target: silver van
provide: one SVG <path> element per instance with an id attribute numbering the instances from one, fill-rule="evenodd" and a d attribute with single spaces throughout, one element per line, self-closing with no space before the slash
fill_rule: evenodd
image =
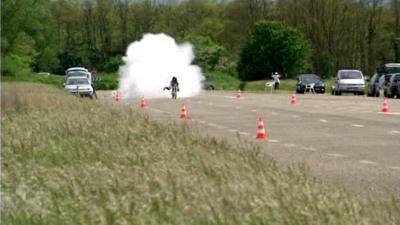
<path id="1" fill-rule="evenodd" d="M 90 83 L 92 82 L 92 78 L 91 74 L 86 68 L 80 67 L 73 67 L 66 70 L 66 79 L 70 78 L 71 77 L 83 77 L 87 78 L 90 82 Z"/>
<path id="2" fill-rule="evenodd" d="M 349 70 L 345 69 L 347 70 L 338 70 L 335 80 L 335 82 L 333 86 L 332 87 L 332 94 L 335 95 L 340 95 L 345 92 L 353 93 L 356 95 L 364 95 L 365 91 L 365 84 L 364 77 L 361 71 L 359 70 Z"/>

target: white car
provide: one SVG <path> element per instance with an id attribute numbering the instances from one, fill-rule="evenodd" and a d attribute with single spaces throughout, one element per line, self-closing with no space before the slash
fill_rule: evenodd
<path id="1" fill-rule="evenodd" d="M 67 80 L 70 77 L 85 77 L 89 79 L 91 81 L 92 79 L 91 74 L 86 68 L 80 67 L 73 67 L 66 70 L 66 74 Z"/>
<path id="2" fill-rule="evenodd" d="M 71 68 L 70 68 L 66 70 L 66 74 L 68 74 L 70 72 L 78 71 L 85 72 L 89 72 L 86 68 L 80 67 L 73 67 Z"/>
<path id="3" fill-rule="evenodd" d="M 359 70 L 339 70 L 336 75 L 335 82 L 332 88 L 332 94 L 335 95 L 340 95 L 344 92 L 348 92 L 361 95 L 364 95 L 365 91 L 365 84 L 364 77 L 361 71 Z"/>
<path id="4" fill-rule="evenodd" d="M 88 96 L 91 98 L 92 98 L 94 93 L 93 88 L 89 79 L 85 77 L 69 77 L 66 82 L 65 85 L 65 90 L 73 94 L 81 96 Z"/>

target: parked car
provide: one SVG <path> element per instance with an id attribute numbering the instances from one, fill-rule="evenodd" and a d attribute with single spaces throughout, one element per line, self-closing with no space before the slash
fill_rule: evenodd
<path id="1" fill-rule="evenodd" d="M 81 96 L 87 96 L 91 98 L 92 98 L 94 93 L 93 88 L 89 79 L 85 77 L 69 77 L 64 85 L 65 85 L 65 90 L 73 94 Z"/>
<path id="2" fill-rule="evenodd" d="M 66 74 L 68 74 L 70 72 L 78 71 L 85 72 L 89 72 L 86 68 L 80 67 L 72 67 L 66 70 Z"/>
<path id="3" fill-rule="evenodd" d="M 378 92 L 377 96 L 380 97 L 378 96 L 383 96 L 387 97 L 387 93 L 388 85 L 390 80 L 390 76 L 391 78 L 392 74 L 386 74 L 382 76 L 381 76 L 378 82 Z"/>
<path id="4" fill-rule="evenodd" d="M 305 93 L 307 87 L 311 87 L 312 85 L 313 90 L 317 93 L 325 93 L 325 84 L 323 80 L 320 76 L 313 74 L 302 74 L 297 77 L 296 91 L 298 93 Z"/>
<path id="5" fill-rule="evenodd" d="M 207 79 L 203 81 L 202 80 L 202 85 L 203 89 L 208 90 L 214 90 L 215 88 L 214 83 L 212 79 L 209 78 Z"/>
<path id="6" fill-rule="evenodd" d="M 379 78 L 385 74 L 383 73 L 375 73 L 371 78 L 366 80 L 368 82 L 367 91 L 367 95 L 371 97 L 371 96 L 378 97 L 379 97 Z"/>
<path id="7" fill-rule="evenodd" d="M 80 67 L 73 67 L 66 70 L 66 74 L 67 80 L 70 77 L 85 77 L 89 79 L 91 82 L 92 78 L 91 74 L 86 68 Z"/>
<path id="8" fill-rule="evenodd" d="M 395 98 L 393 97 L 399 98 L 400 90 L 400 73 L 395 73 L 397 74 L 392 74 L 388 83 L 387 87 L 387 91 L 386 93 L 388 98 Z"/>
<path id="9" fill-rule="evenodd" d="M 384 65 L 381 69 L 382 72 L 386 74 L 389 74 L 400 73 L 400 63 L 388 63 Z"/>
<path id="10" fill-rule="evenodd" d="M 355 94 L 364 95 L 365 91 L 365 84 L 364 77 L 361 71 L 359 70 L 351 70 L 346 69 L 342 70 L 338 70 L 335 80 L 335 82 L 332 88 L 332 94 L 335 95 L 340 95 L 345 92 L 353 93 Z"/>

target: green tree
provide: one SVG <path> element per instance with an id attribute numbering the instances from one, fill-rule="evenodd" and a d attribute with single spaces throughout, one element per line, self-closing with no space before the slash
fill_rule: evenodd
<path id="1" fill-rule="evenodd" d="M 2 29 L 1 36 L 3 43 L 7 43 L 6 47 L 2 49 L 2 57 L 4 57 L 4 66 L 10 68 L 20 68 L 20 71 L 28 69 L 43 70 L 48 70 L 58 66 L 58 60 L 51 60 L 57 56 L 58 50 L 54 36 L 55 30 L 54 21 L 49 9 L 50 0 L 17 0 L 15 1 L 3 1 L 1 10 L 2 16 Z M 7 69 L 3 71 L 7 74 Z"/>
<path id="2" fill-rule="evenodd" d="M 255 24 L 252 31 L 250 39 L 246 43 L 240 54 L 240 60 L 238 66 L 239 77 L 244 80 L 250 80 L 263 79 L 266 75 L 270 75 L 272 71 L 277 71 L 284 75 L 284 77 L 293 77 L 308 67 L 311 50 L 309 43 L 298 30 L 278 22 L 261 21 Z"/>

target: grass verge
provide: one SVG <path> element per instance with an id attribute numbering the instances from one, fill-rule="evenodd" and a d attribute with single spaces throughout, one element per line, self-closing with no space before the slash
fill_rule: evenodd
<path id="1" fill-rule="evenodd" d="M 45 84 L 49 84 L 57 87 L 62 88 L 65 81 L 65 76 L 51 74 L 47 75 L 40 74 L 34 73 L 23 73 L 13 76 L 3 76 L 2 74 L 1 78 L 2 82 L 33 82 Z"/>
<path id="2" fill-rule="evenodd" d="M 3 82 L 33 82 L 45 84 L 49 84 L 61 88 L 63 88 L 65 82 L 66 77 L 64 76 L 51 74 L 47 75 L 43 75 L 35 73 L 28 73 L 26 74 L 22 74 L 14 76 L 2 76 L 1 78 Z M 96 90 L 114 90 L 118 88 L 118 73 L 102 73 L 98 75 L 101 79 L 95 82 Z"/>
<path id="3" fill-rule="evenodd" d="M 212 138 L 201 138 L 185 125 L 156 123 L 144 115 L 131 109 L 114 108 L 86 99 L 76 98 L 53 87 L 35 84 L 2 84 L 2 180 L 2 198 L 3 202 L 1 222 L 5 224 L 191 224 L 391 224 L 400 224 L 400 212 L 398 203 L 392 202 L 380 203 L 357 199 L 342 190 L 331 187 L 309 176 L 304 168 L 279 169 L 273 161 L 259 152 L 257 148 L 244 144 L 235 148 Z"/>

